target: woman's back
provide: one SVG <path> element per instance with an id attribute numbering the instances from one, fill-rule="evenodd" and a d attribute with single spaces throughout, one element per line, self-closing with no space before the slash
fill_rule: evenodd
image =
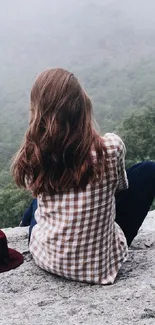
<path id="1" fill-rule="evenodd" d="M 124 145 L 120 138 L 114 134 L 106 134 L 103 138 L 104 146 L 106 150 L 106 163 L 109 169 L 104 171 L 104 176 L 102 181 L 97 181 L 93 184 L 89 184 L 83 189 L 72 188 L 62 193 L 58 193 L 51 196 L 40 194 L 38 197 L 38 208 L 36 212 L 35 217 L 37 224 L 33 229 L 30 244 L 30 250 L 37 265 L 48 271 L 74 280 L 105 284 L 108 283 L 113 283 L 120 267 L 127 256 L 127 246 L 125 237 L 119 226 L 114 222 L 115 216 L 115 191 L 127 188 L 127 181 L 124 166 Z"/>

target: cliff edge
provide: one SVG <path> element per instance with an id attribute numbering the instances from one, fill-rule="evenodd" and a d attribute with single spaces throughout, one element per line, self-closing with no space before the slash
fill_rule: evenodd
<path id="1" fill-rule="evenodd" d="M 128 261 L 124 264 L 114 285 L 107 286 L 91 285 L 66 280 L 50 274 L 38 268 L 34 263 L 29 253 L 27 244 L 28 236 L 28 228 L 12 228 L 4 229 L 8 239 L 9 246 L 18 250 L 24 255 L 24 262 L 21 266 L 14 270 L 0 274 L 0 283 L 1 287 L 0 302 L 0 325 L 61 325 L 78 325 L 82 324 L 89 325 L 124 325 L 128 324 L 147 325 L 155 325 L 155 211 L 151 211 L 148 215 L 130 249 Z"/>

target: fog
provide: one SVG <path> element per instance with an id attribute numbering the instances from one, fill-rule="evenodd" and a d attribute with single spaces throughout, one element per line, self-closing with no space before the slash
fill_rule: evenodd
<path id="1" fill-rule="evenodd" d="M 61 67 L 71 70 L 77 75 L 89 94 L 93 102 L 96 115 L 99 122 L 105 127 L 113 128 L 114 122 L 123 117 L 125 112 L 133 107 L 139 106 L 139 101 L 146 86 L 146 96 L 153 96 L 154 81 L 149 76 L 155 69 L 154 57 L 155 53 L 155 21 L 154 17 L 155 7 L 155 0 L 149 0 L 59 0 L 55 1 L 51 0 L 7 0 L 1 1 L 0 20 L 0 71 L 1 75 L 0 82 L 0 141 L 10 143 L 13 137 L 21 136 L 26 128 L 29 102 L 29 92 L 36 75 L 41 71 L 50 67 Z M 143 66 L 147 67 L 142 75 Z M 147 70 L 148 75 L 144 81 Z M 143 81 L 140 89 L 139 83 Z"/>
<path id="2" fill-rule="evenodd" d="M 130 55 L 135 55 L 135 50 L 140 57 L 147 50 L 143 43 L 149 42 L 150 37 L 155 37 L 155 21 L 154 17 L 155 7 L 155 0 L 149 0 L 83 0 L 79 1 L 75 0 L 34 0 L 30 1 L 20 0 L 8 0 L 1 2 L 0 21 L 0 65 L 2 77 L 8 81 L 9 73 L 15 77 L 24 77 L 28 82 L 31 81 L 37 72 L 50 66 L 62 66 L 76 70 L 76 64 L 88 64 L 88 62 L 93 65 L 99 59 L 111 56 L 115 57 L 123 52 L 126 57 L 128 55 L 127 51 L 131 51 Z M 148 45 L 154 47 L 155 41 Z M 138 41 L 138 48 L 135 46 Z"/>

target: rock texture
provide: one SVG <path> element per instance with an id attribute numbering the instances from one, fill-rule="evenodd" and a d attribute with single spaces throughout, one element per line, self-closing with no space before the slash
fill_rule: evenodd
<path id="1" fill-rule="evenodd" d="M 108 324 L 113 325 L 125 325 L 129 324 L 146 325 L 155 325 L 155 211 L 149 213 L 137 237 L 134 241 L 130 250 L 129 258 L 122 268 L 115 284 L 111 286 L 105 286 L 91 285 L 69 281 L 50 274 L 38 268 L 34 263 L 28 251 L 27 240 L 28 228 L 10 228 L 4 230 L 8 239 L 9 246 L 17 249 L 24 254 L 24 264 L 14 270 L 0 274 L 0 283 L 1 287 L 0 302 L 0 325 L 61 325 L 78 325 L 82 324 L 89 325 L 104 325 Z"/>

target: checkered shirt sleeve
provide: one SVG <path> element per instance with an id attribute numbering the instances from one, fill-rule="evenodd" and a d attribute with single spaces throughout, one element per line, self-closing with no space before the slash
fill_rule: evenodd
<path id="1" fill-rule="evenodd" d="M 117 192 L 121 190 L 124 190 L 128 188 L 128 181 L 126 172 L 125 167 L 125 159 L 126 149 L 124 144 L 120 137 L 115 135 L 118 141 L 118 181 Z"/>

